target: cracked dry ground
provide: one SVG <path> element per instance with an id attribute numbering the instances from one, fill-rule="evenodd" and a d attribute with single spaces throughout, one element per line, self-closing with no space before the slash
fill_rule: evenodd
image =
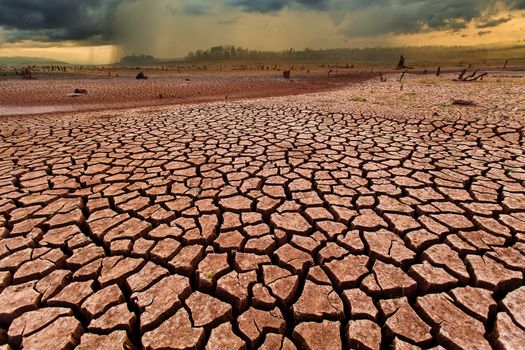
<path id="1" fill-rule="evenodd" d="M 10 118 L 2 121 L 0 149 L 0 348 L 49 349 L 316 349 L 443 348 L 456 349 L 523 348 L 525 341 L 525 213 L 524 130 L 520 122 L 447 122 L 443 120 L 397 119 L 324 113 L 296 105 L 239 102 L 172 108 L 169 112 L 139 115 L 133 112 L 117 117 Z"/>

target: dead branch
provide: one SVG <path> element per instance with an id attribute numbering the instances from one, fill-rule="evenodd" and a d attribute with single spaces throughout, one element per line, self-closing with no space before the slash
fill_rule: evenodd
<path id="1" fill-rule="evenodd" d="M 459 81 L 463 81 L 464 77 L 465 73 L 466 75 L 467 69 L 463 69 L 458 76 L 457 80 Z"/>
<path id="2" fill-rule="evenodd" d="M 458 78 L 453 80 L 455 81 L 470 82 L 480 80 L 484 79 L 482 78 L 488 75 L 488 73 L 487 72 L 478 74 L 478 70 L 474 71 L 472 74 L 465 76 L 467 69 L 463 69 L 458 76 Z"/>
<path id="3" fill-rule="evenodd" d="M 476 76 L 472 76 L 472 77 L 467 79 L 466 77 L 464 80 L 465 81 L 472 81 L 483 80 L 483 77 L 487 76 L 489 74 L 485 72 L 486 73 L 482 73 Z"/>
<path id="4" fill-rule="evenodd" d="M 400 84 L 404 76 L 407 72 L 406 69 L 401 75 L 400 79 L 399 80 Z"/>
<path id="5" fill-rule="evenodd" d="M 463 78 L 464 81 L 468 81 L 467 80 L 474 77 L 478 72 L 478 70 L 475 70 L 473 73 Z"/>

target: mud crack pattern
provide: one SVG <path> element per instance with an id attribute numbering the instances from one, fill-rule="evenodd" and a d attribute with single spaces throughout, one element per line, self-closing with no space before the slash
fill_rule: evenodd
<path id="1" fill-rule="evenodd" d="M 0 348 L 49 349 L 380 349 L 446 348 L 457 349 L 519 348 L 525 344 L 525 233 L 525 163 L 523 126 L 517 122 L 495 123 L 413 119 L 393 120 L 376 116 L 329 113 L 299 105 L 239 103 L 173 108 L 171 112 L 153 115 L 128 113 L 116 118 L 65 117 L 4 119 L 0 133 Z"/>

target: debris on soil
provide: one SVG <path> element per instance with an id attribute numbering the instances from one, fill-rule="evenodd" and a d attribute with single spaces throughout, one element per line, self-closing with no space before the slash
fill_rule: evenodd
<path id="1" fill-rule="evenodd" d="M 288 71 L 283 71 L 283 75 L 284 79 L 290 79 L 290 70 L 286 70 Z"/>
<path id="2" fill-rule="evenodd" d="M 467 73 L 467 69 L 463 69 L 459 74 L 457 79 L 454 79 L 454 81 L 461 81 L 468 82 L 472 81 L 483 80 L 484 77 L 488 75 L 488 73 L 481 73 L 477 75 L 476 75 L 478 72 L 478 70 L 475 71 L 471 74 L 467 76 L 464 75 Z"/>
<path id="3" fill-rule="evenodd" d="M 74 92 L 75 94 L 79 94 L 86 95 L 88 94 L 88 91 L 85 89 L 75 89 Z"/>
<path id="4" fill-rule="evenodd" d="M 470 100 L 454 99 L 452 101 L 452 105 L 470 106 L 476 106 L 476 103 Z"/>
<path id="5" fill-rule="evenodd" d="M 137 73 L 136 79 L 139 80 L 145 80 L 149 78 L 142 72 L 141 71 L 138 75 Z"/>

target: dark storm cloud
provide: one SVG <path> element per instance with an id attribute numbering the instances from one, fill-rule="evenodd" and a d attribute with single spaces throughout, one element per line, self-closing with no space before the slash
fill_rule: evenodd
<path id="1" fill-rule="evenodd" d="M 493 5 L 498 2 L 502 3 L 511 9 L 525 9 L 525 0 L 467 0 L 463 1 L 451 0 L 223 0 L 228 6 L 237 6 L 241 7 L 248 12 L 273 12 L 278 11 L 286 7 L 301 5 L 307 8 L 322 10 L 338 9 L 355 10 L 371 7 L 401 7 L 411 4 L 422 4 L 422 6 L 430 8 L 435 7 L 447 8 L 450 7 L 456 8 L 466 4 L 472 8 L 478 8 Z"/>
<path id="2" fill-rule="evenodd" d="M 486 28 L 495 27 L 499 25 L 507 22 L 511 20 L 513 18 L 510 16 L 506 17 L 496 18 L 487 18 L 489 19 L 482 18 L 477 21 L 476 26 L 478 28 Z"/>
<path id="3" fill-rule="evenodd" d="M 345 24 L 344 33 L 348 35 L 378 35 L 390 33 L 397 34 L 407 34 L 437 30 L 444 30 L 457 31 L 466 28 L 469 22 L 481 16 L 483 12 L 489 9 L 492 0 L 444 0 L 440 1 L 430 0 L 403 0 L 394 2 L 383 0 L 367 2 L 371 5 L 365 5 L 364 1 L 359 3 L 359 10 L 363 14 L 356 18 L 352 17 L 352 20 Z"/>
<path id="4" fill-rule="evenodd" d="M 200 16 L 209 15 L 211 14 L 210 5 L 206 0 L 188 0 L 181 5 L 167 4 L 166 9 L 173 15 L 181 15 Z"/>
<path id="5" fill-rule="evenodd" d="M 423 31 L 440 30 L 449 30 L 456 31 L 465 28 L 469 22 L 483 17 L 483 21 L 477 21 L 479 28 L 493 27 L 506 22 L 508 18 L 493 18 L 497 13 L 495 5 L 499 3 L 510 9 L 525 9 L 525 0 L 394 0 L 240 0 L 225 0 L 227 5 L 237 7 L 247 12 L 253 12 L 268 13 L 277 12 L 285 8 L 301 8 L 327 12 L 332 16 L 340 19 L 346 15 L 353 15 L 351 23 L 346 24 L 342 30 L 346 35 L 377 35 L 390 33 L 399 34 L 415 33 Z"/>
<path id="6" fill-rule="evenodd" d="M 111 19 L 118 4 L 126 0 L 0 0 L 0 25 L 9 31 L 9 38 L 14 41 L 27 38 L 44 38 L 48 40 L 86 40 L 95 37 L 102 41 L 111 39 L 114 33 L 111 24 Z"/>
<path id="7" fill-rule="evenodd" d="M 242 8 L 245 12 L 251 12 L 270 13 L 279 11 L 286 7 L 294 6 L 298 5 L 306 8 L 320 10 L 327 10 L 333 1 L 327 0 L 225 0 L 226 4 L 229 6 Z"/>
<path id="8" fill-rule="evenodd" d="M 238 10 L 242 12 L 270 14 L 289 8 L 301 16 L 300 10 L 310 10 L 329 16 L 334 22 L 339 32 L 349 37 L 374 35 L 415 33 L 436 30 L 449 30 L 456 31 L 464 28 L 473 21 L 478 28 L 494 27 L 506 22 L 511 18 L 498 16 L 499 5 L 503 4 L 508 10 L 525 9 L 525 0 L 284 0 L 164 0 L 162 7 L 165 13 L 179 16 L 217 16 L 218 20 L 224 20 L 224 14 L 231 10 Z M 47 41 L 71 40 L 97 42 L 119 42 L 118 31 L 133 28 L 145 28 L 143 23 L 136 23 L 141 17 L 140 9 L 154 7 L 153 3 L 158 0 L 0 0 L 0 25 L 9 41 L 28 39 Z M 133 2 L 144 6 L 128 11 L 125 19 L 118 21 L 120 5 L 126 2 Z M 135 16 L 130 16 L 130 11 L 140 12 Z M 122 28 L 116 28 L 118 22 Z M 162 16 L 161 10 L 157 16 Z"/>
<path id="9" fill-rule="evenodd" d="M 241 7 L 244 11 L 249 12 L 254 12 L 267 13 L 279 11 L 288 5 L 290 1 L 288 0 L 227 0 L 227 5 L 234 7 Z"/>

